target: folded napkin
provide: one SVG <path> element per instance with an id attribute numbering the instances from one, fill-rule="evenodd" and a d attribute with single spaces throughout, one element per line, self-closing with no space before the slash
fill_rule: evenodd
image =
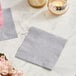
<path id="1" fill-rule="evenodd" d="M 46 32 L 37 28 L 33 27 L 32 26 L 29 30 L 28 34 L 24 40 L 22 44 L 18 50 L 16 54 L 16 57 L 21 59 L 32 63 L 40 66 L 51 70 L 55 65 L 62 51 L 67 40 L 52 34 Z"/>
<path id="2" fill-rule="evenodd" d="M 3 12 L 3 26 L 0 30 L 0 41 L 5 40 L 12 39 L 13 38 L 17 38 L 17 34 L 15 28 L 15 27 L 12 16 L 11 11 L 10 9 L 4 9 Z"/>
<path id="3" fill-rule="evenodd" d="M 0 27 L 1 27 L 3 23 L 3 18 L 2 13 L 1 4 L 0 7 Z"/>

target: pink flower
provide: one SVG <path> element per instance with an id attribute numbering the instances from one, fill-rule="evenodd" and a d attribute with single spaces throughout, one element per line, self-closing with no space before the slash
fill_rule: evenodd
<path id="1" fill-rule="evenodd" d="M 3 17 L 2 13 L 1 4 L 0 6 L 0 28 L 3 24 Z"/>
<path id="2" fill-rule="evenodd" d="M 12 76 L 23 76 L 22 72 L 17 70 L 13 69 L 12 65 L 9 61 L 5 59 L 6 57 L 4 55 L 0 57 L 0 74 L 1 74 L 5 75 L 12 74 Z"/>

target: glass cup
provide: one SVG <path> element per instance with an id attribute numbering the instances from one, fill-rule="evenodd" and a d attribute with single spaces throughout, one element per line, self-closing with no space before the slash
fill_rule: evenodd
<path id="1" fill-rule="evenodd" d="M 46 4 L 46 0 L 28 0 L 28 3 L 33 7 L 38 8 L 42 7 Z"/>
<path id="2" fill-rule="evenodd" d="M 52 14 L 56 15 L 60 15 L 64 14 L 67 10 L 67 0 L 48 0 L 48 9 Z"/>

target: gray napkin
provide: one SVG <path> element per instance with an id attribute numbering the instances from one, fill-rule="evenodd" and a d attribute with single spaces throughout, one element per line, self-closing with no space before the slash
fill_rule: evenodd
<path id="1" fill-rule="evenodd" d="M 3 21 L 4 19 L 2 28 L 0 28 L 0 41 L 14 38 L 17 38 L 17 34 L 15 28 L 15 27 L 12 16 L 11 11 L 10 9 L 4 9 L 3 12 Z"/>
<path id="2" fill-rule="evenodd" d="M 29 30 L 28 34 L 24 40 L 24 41 L 18 50 L 16 54 L 16 57 L 21 59 L 32 63 L 38 65 L 47 69 L 50 69 L 51 70 L 55 65 L 61 53 L 61 52 L 63 49 L 66 42 L 66 40 L 60 37 L 56 36 L 52 34 L 50 34 L 44 31 L 34 27 L 31 27 Z"/>

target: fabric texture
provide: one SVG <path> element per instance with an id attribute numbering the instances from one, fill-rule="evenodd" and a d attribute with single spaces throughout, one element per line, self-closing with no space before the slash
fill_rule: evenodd
<path id="1" fill-rule="evenodd" d="M 32 26 L 29 30 L 28 34 L 25 38 L 22 44 L 18 50 L 16 54 L 16 57 L 21 59 L 32 63 L 38 65 L 47 69 L 50 69 L 51 70 L 55 65 L 58 60 L 59 57 L 64 47 L 64 45 L 65 45 L 67 40 L 52 34 L 46 32 L 40 29 L 33 27 Z"/>
<path id="2" fill-rule="evenodd" d="M 3 23 L 3 18 L 1 6 L 0 4 L 0 29 L 2 27 Z"/>
<path id="3" fill-rule="evenodd" d="M 5 40 L 16 38 L 17 38 L 17 34 L 15 29 L 15 25 L 12 17 L 11 10 L 9 9 L 4 9 L 3 12 L 3 25 L 1 29 L 0 30 L 0 41 Z"/>

